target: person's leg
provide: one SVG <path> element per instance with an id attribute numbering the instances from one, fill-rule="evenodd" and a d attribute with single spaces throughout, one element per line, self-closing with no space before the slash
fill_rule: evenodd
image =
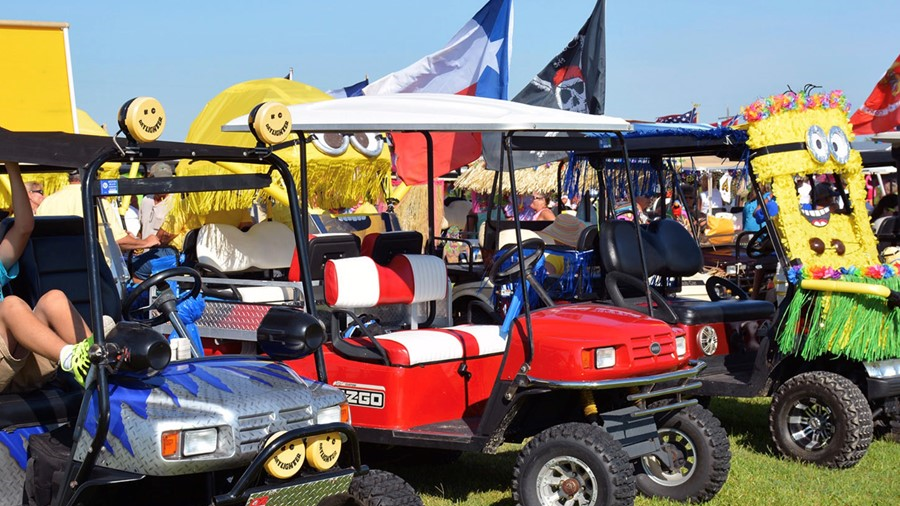
<path id="1" fill-rule="evenodd" d="M 6 337 L 7 346 L 14 354 L 18 354 L 17 348 L 21 347 L 51 360 L 57 360 L 63 348 L 67 343 L 44 322 L 37 318 L 27 303 L 19 297 L 8 296 L 0 304 L 0 333 Z"/>
<path id="2" fill-rule="evenodd" d="M 67 344 L 74 344 L 83 340 L 92 335 L 89 328 L 66 295 L 61 290 L 51 290 L 44 294 L 36 304 L 33 312 L 35 317 L 52 330 Z"/>

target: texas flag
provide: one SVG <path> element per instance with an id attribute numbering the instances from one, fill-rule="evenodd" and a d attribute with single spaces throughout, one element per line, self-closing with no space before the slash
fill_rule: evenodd
<path id="1" fill-rule="evenodd" d="M 877 83 L 874 89 L 861 108 L 854 113 L 850 119 L 853 126 L 853 132 L 858 135 L 865 135 L 894 130 L 900 125 L 900 56 L 898 56 L 881 79 Z"/>
<path id="2" fill-rule="evenodd" d="M 456 34 L 444 48 L 419 60 L 406 68 L 388 75 L 371 83 L 363 89 L 363 95 L 377 95 L 420 92 L 470 95 L 507 100 L 509 52 L 512 33 L 512 0 L 489 0 L 487 4 Z M 476 133 L 459 134 L 436 132 L 432 134 L 434 142 L 434 177 L 439 176 L 473 161 L 481 155 L 481 135 Z M 396 169 L 401 179 L 408 184 L 420 184 L 427 181 L 427 155 L 425 138 L 419 133 L 405 133 L 393 132 L 393 138 Z"/>

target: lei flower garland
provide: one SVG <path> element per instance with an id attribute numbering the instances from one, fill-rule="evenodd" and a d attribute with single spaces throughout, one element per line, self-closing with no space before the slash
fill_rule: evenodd
<path id="1" fill-rule="evenodd" d="M 812 109 L 840 109 L 847 114 L 852 107 L 841 90 L 835 90 L 825 94 L 807 94 L 803 92 L 789 92 L 760 99 L 747 106 L 741 108 L 741 113 L 748 123 L 764 120 L 776 114 L 787 111 L 802 111 Z"/>
<path id="2" fill-rule="evenodd" d="M 861 269 L 854 266 L 837 268 L 818 266 L 812 267 L 801 265 L 792 266 L 788 271 L 786 275 L 788 280 L 793 284 L 798 284 L 802 279 L 831 280 L 839 280 L 845 278 L 867 278 L 879 280 L 884 279 L 889 279 L 897 276 L 900 271 L 900 261 L 892 264 L 883 264 L 868 266 Z"/>

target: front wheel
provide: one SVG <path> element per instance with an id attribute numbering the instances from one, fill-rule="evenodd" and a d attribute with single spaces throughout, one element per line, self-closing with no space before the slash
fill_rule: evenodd
<path id="1" fill-rule="evenodd" d="M 663 450 L 671 457 L 673 465 L 668 467 L 658 456 L 648 455 L 635 461 L 636 481 L 637 488 L 642 494 L 667 498 L 679 501 L 701 502 L 710 500 L 722 487 L 727 479 L 730 468 L 731 453 L 727 434 L 717 418 L 708 410 L 699 405 L 695 405 L 675 411 L 657 415 L 658 431 Z"/>
<path id="2" fill-rule="evenodd" d="M 520 506 L 572 506 L 629 505 L 633 503 L 635 492 L 633 473 L 626 453 L 619 442 L 598 426 L 584 423 L 566 423 L 549 428 L 534 437 L 519 453 L 514 471 L 512 486 L 513 498 Z"/>
<path id="3" fill-rule="evenodd" d="M 823 371 L 815 371 L 800 374 L 787 380 L 775 393 L 772 400 L 769 419 L 771 433 L 777 449 L 785 456 L 831 468 L 844 468 L 853 466 L 865 455 L 873 437 L 873 422 L 871 409 L 864 395 L 854 383 L 845 377 L 835 373 Z"/>
<path id="4" fill-rule="evenodd" d="M 377 470 L 371 470 L 366 475 L 355 476 L 351 482 L 348 492 L 327 498 L 321 502 L 318 506 L 423 506 L 423 502 L 411 485 L 406 482 L 401 478 L 389 472 Z"/>

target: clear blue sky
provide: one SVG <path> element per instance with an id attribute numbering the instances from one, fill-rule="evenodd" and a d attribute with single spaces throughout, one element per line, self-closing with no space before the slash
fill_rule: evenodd
<path id="1" fill-rule="evenodd" d="M 294 79 L 324 90 L 349 85 L 368 75 L 373 81 L 441 48 L 487 0 L 430 1 L 426 0 L 346 1 L 243 1 L 157 0 L 153 2 L 40 0 L 5 2 L 1 16 L 7 19 L 68 22 L 77 105 L 100 122 L 114 125 L 117 108 L 127 99 L 143 95 L 157 96 L 167 110 L 169 123 L 163 139 L 183 140 L 193 119 L 210 99 L 226 88 L 244 80 L 284 76 L 293 66 Z M 787 85 L 799 91 L 807 82 L 845 91 L 855 111 L 900 51 L 893 25 L 900 16 L 900 2 L 867 0 L 767 1 L 744 2 L 724 1 L 608 0 L 606 17 L 607 67 L 607 114 L 649 121 L 660 115 L 683 113 L 699 102 L 700 122 L 711 122 L 760 97 L 784 91 Z M 515 95 L 577 32 L 593 8 L 594 0 L 514 0 L 514 29 L 509 96 Z"/>

